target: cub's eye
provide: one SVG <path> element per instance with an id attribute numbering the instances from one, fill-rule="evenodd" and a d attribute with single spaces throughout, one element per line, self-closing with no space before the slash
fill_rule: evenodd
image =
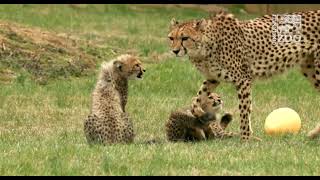
<path id="1" fill-rule="evenodd" d="M 182 41 L 188 40 L 190 38 L 188 37 L 182 37 Z"/>
<path id="2" fill-rule="evenodd" d="M 172 42 L 173 38 L 173 37 L 169 37 L 169 38 Z"/>
<path id="3" fill-rule="evenodd" d="M 210 99 L 214 99 L 211 95 L 209 98 Z"/>
<path id="4" fill-rule="evenodd" d="M 137 64 L 134 66 L 139 67 L 139 64 Z"/>

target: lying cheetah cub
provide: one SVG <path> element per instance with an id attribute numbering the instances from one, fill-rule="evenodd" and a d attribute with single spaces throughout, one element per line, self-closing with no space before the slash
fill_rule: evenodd
<path id="1" fill-rule="evenodd" d="M 228 113 L 223 115 L 220 121 L 218 121 L 217 115 L 222 108 L 223 103 L 219 96 L 214 93 L 209 94 L 207 99 L 203 99 L 200 103 L 205 113 L 203 116 L 194 116 L 192 112 L 194 107 L 184 108 L 174 112 L 172 112 L 166 124 L 166 131 L 167 137 L 169 141 L 197 141 L 215 138 L 230 137 L 234 136 L 235 134 L 231 132 L 226 132 L 225 129 L 232 120 L 232 115 Z"/>
<path id="2" fill-rule="evenodd" d="M 128 85 L 128 79 L 141 78 L 145 70 L 138 58 L 130 55 L 122 55 L 111 61 L 103 63 L 101 67 L 101 71 L 95 88 L 92 94 L 92 105 L 91 114 L 85 119 L 84 126 L 84 130 L 86 138 L 89 144 L 95 142 L 104 144 L 121 143 L 128 143 L 132 142 L 134 138 L 134 134 L 132 122 L 129 118 L 125 110 L 125 107 L 127 103 Z"/>

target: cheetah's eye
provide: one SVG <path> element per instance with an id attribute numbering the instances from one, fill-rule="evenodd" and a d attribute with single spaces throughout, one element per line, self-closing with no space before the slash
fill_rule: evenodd
<path id="1" fill-rule="evenodd" d="M 173 37 L 169 37 L 169 38 L 172 42 L 173 38 Z"/>
<path id="2" fill-rule="evenodd" d="M 182 41 L 188 40 L 190 38 L 188 37 L 182 37 Z"/>
<path id="3" fill-rule="evenodd" d="M 211 95 L 209 98 L 210 99 L 214 99 Z"/>

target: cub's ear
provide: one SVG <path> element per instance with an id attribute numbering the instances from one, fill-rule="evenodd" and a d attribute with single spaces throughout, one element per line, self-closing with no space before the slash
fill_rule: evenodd
<path id="1" fill-rule="evenodd" d="M 174 18 L 172 18 L 170 24 L 171 29 L 172 28 L 178 25 L 180 23 Z"/>
<path id="2" fill-rule="evenodd" d="M 193 27 L 194 28 L 197 30 L 200 30 L 204 28 L 207 23 L 207 21 L 203 18 L 194 22 Z"/>
<path id="3" fill-rule="evenodd" d="M 121 71 L 122 71 L 123 64 L 124 63 L 118 60 L 115 60 L 113 63 L 115 68 Z"/>

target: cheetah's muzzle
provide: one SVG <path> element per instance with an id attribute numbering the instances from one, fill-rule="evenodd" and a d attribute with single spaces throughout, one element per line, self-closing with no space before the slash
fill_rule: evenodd
<path id="1" fill-rule="evenodd" d="M 223 103 L 219 100 L 220 101 L 213 101 L 215 102 L 211 105 L 214 107 L 216 107 L 222 104 Z"/>
<path id="2" fill-rule="evenodd" d="M 139 72 L 138 76 L 137 74 L 137 78 L 142 78 L 143 73 L 142 72 Z"/>

